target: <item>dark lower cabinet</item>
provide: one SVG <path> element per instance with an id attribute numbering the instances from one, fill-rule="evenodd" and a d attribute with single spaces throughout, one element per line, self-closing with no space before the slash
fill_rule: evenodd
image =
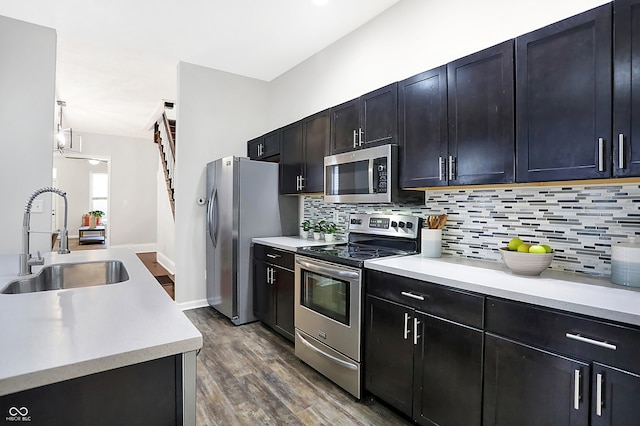
<path id="1" fill-rule="evenodd" d="M 253 274 L 254 298 L 254 314 L 259 320 L 290 341 L 294 342 L 294 285 L 295 281 L 294 272 L 294 257 L 293 253 L 262 245 L 256 244 L 254 248 Z"/>
<path id="2" fill-rule="evenodd" d="M 611 176 L 612 39 L 612 25 L 611 4 L 607 4 L 516 38 L 516 122 L 517 182 L 602 178 Z"/>
<path id="3" fill-rule="evenodd" d="M 485 340 L 485 357 L 483 425 L 525 426 L 554 425 L 589 425 L 589 386 L 590 368 L 588 363 L 561 356 L 525 345 L 487 333 Z"/>
<path id="4" fill-rule="evenodd" d="M 593 363 L 591 380 L 592 384 L 591 402 L 592 400 L 591 421 L 591 426 L 637 426 L 640 422 L 640 410 L 638 406 L 640 395 L 640 375 L 628 372 L 597 363 Z"/>
<path id="5" fill-rule="evenodd" d="M 100 426 L 125 425 L 160 425 L 174 426 L 183 424 L 182 401 L 182 356 L 176 355 L 64 381 L 0 397 L 0 411 L 7 424 L 22 424 L 56 426 L 90 425 Z"/>

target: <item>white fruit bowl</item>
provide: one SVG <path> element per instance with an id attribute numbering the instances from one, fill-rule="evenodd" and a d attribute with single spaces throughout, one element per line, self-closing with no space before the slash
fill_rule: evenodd
<path id="1" fill-rule="evenodd" d="M 509 251 L 507 247 L 499 249 L 503 260 L 512 273 L 525 276 L 537 276 L 547 269 L 551 263 L 554 256 L 553 252 L 544 254 L 532 253 L 525 253 L 513 251 Z"/>

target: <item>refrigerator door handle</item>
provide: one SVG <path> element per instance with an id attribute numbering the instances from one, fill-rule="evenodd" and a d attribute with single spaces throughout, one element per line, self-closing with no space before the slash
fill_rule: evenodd
<path id="1" fill-rule="evenodd" d="M 215 189 L 214 187 L 211 191 L 208 201 L 207 206 L 206 224 L 208 233 L 211 240 L 213 242 L 215 238 L 213 232 L 212 216 L 213 212 L 213 206 Z"/>
<path id="2" fill-rule="evenodd" d="M 218 193 L 217 188 L 212 189 L 212 193 L 208 207 L 208 229 L 210 238 L 213 244 L 213 248 L 217 247 L 218 234 L 219 230 L 219 216 Z"/>

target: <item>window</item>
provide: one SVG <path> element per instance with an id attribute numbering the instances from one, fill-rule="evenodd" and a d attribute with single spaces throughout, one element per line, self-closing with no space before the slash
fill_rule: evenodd
<path id="1" fill-rule="evenodd" d="M 108 173 L 91 173 L 91 210 L 100 210 L 104 212 L 104 216 L 100 219 L 103 223 L 108 221 Z"/>

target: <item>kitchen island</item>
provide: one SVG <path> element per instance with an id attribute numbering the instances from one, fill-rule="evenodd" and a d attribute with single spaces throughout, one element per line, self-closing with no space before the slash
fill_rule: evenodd
<path id="1" fill-rule="evenodd" d="M 120 283 L 87 287 L 20 294 L 0 294 L 0 339 L 2 343 L 0 353 L 0 408 L 5 414 L 14 403 L 29 410 L 32 421 L 43 422 L 36 409 L 13 399 L 17 395 L 29 399 L 29 392 L 43 392 L 48 389 L 53 393 L 59 393 L 55 386 L 68 386 L 74 383 L 89 389 L 93 386 L 101 387 L 107 383 L 109 395 L 116 395 L 127 388 L 134 389 L 147 378 L 156 376 L 155 368 L 171 368 L 165 379 L 152 386 L 159 393 L 174 395 L 175 414 L 182 424 L 195 424 L 195 352 L 202 347 L 202 336 L 161 287 L 133 252 L 125 249 L 107 249 L 92 251 L 79 251 L 64 255 L 53 253 L 44 254 L 46 264 L 118 260 L 123 262 L 130 278 Z M 18 255 L 0 255 L 0 290 L 11 280 L 18 278 Z M 77 415 L 97 415 L 87 412 L 86 402 L 79 401 L 82 409 Z M 75 401 L 64 401 L 68 412 Z M 155 395 L 145 395 L 141 400 L 153 400 Z M 96 409 L 108 406 L 108 401 L 102 401 Z M 120 421 L 129 422 L 124 411 Z M 139 375 L 140 365 L 147 370 Z M 167 384 L 174 389 L 163 389 Z M 109 418 L 103 412 L 99 417 Z"/>

